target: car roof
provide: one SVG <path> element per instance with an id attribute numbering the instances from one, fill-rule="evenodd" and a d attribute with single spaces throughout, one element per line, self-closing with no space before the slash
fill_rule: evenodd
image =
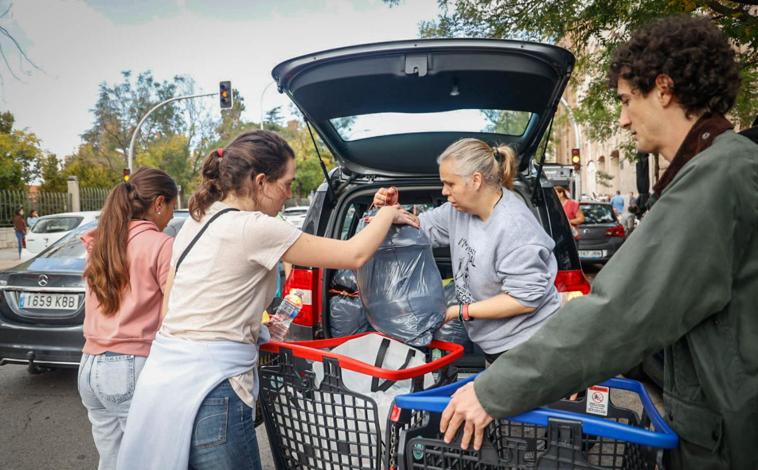
<path id="1" fill-rule="evenodd" d="M 347 47 L 300 56 L 277 65 L 272 72 L 280 91 L 288 95 L 313 125 L 342 165 L 356 173 L 396 176 L 437 174 L 436 157 L 452 142 L 464 137 L 479 138 L 493 145 L 503 143 L 511 144 L 521 156 L 520 169 L 525 170 L 555 111 L 574 65 L 574 55 L 558 46 L 521 41 L 470 39 L 430 39 L 388 42 Z M 390 134 L 344 141 L 331 119 L 385 113 L 439 113 L 453 110 L 508 110 L 534 113 L 522 135 L 517 136 L 491 132 L 429 131 Z"/>
<path id="2" fill-rule="evenodd" d="M 41 216 L 40 215 L 40 219 L 44 219 L 60 217 L 70 217 L 74 216 L 89 217 L 95 217 L 99 215 L 101 211 L 80 211 L 78 212 L 68 212 L 52 214 Z"/>

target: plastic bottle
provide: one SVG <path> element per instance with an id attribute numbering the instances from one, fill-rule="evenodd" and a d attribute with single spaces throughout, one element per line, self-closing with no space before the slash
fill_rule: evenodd
<path id="1" fill-rule="evenodd" d="M 291 291 L 288 295 L 284 297 L 271 318 L 271 323 L 276 323 L 277 327 L 269 329 L 271 333 L 271 340 L 280 342 L 284 340 L 289 329 L 291 323 L 298 314 L 303 306 L 303 301 L 302 299 L 303 293 L 297 289 Z"/>

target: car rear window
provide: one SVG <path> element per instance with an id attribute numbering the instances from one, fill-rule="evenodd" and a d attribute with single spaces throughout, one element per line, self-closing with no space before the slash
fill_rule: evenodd
<path id="1" fill-rule="evenodd" d="M 450 111 L 426 113 L 377 113 L 336 118 L 329 120 L 344 141 L 352 141 L 380 136 L 428 132 L 461 132 L 490 133 L 517 136 L 523 135 L 533 113 L 522 111 L 483 109 L 460 109 Z"/>
<path id="2" fill-rule="evenodd" d="M 585 216 L 585 224 L 595 224 L 612 223 L 616 222 L 616 219 L 611 208 L 611 206 L 599 204 L 581 204 L 580 207 Z"/>
<path id="3" fill-rule="evenodd" d="M 72 230 L 80 224 L 83 219 L 82 217 L 71 216 L 73 217 L 62 217 L 42 218 L 37 221 L 32 229 L 32 233 L 40 233 L 38 234 L 63 232 Z"/>

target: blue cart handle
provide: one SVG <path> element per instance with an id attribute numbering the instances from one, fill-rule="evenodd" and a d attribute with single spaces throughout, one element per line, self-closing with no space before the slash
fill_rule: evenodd
<path id="1" fill-rule="evenodd" d="M 634 392 L 639 396 L 644 408 L 652 423 L 655 431 L 637 428 L 599 417 L 541 407 L 531 411 L 508 418 L 512 421 L 547 427 L 549 418 L 558 418 L 582 422 L 583 433 L 659 448 L 672 449 L 678 446 L 678 436 L 661 417 L 643 386 L 637 381 L 617 378 L 613 378 L 599 384 L 606 387 Z M 394 403 L 400 408 L 442 413 L 450 401 L 450 396 L 462 386 L 474 380 L 476 375 L 449 385 L 411 394 L 397 395 Z"/>

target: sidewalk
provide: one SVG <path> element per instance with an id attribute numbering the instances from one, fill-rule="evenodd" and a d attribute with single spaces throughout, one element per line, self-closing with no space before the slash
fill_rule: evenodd
<path id="1" fill-rule="evenodd" d="M 4 270 L 12 267 L 26 260 L 19 259 L 18 254 L 18 250 L 17 246 L 12 248 L 4 248 L 0 249 L 0 270 Z"/>

